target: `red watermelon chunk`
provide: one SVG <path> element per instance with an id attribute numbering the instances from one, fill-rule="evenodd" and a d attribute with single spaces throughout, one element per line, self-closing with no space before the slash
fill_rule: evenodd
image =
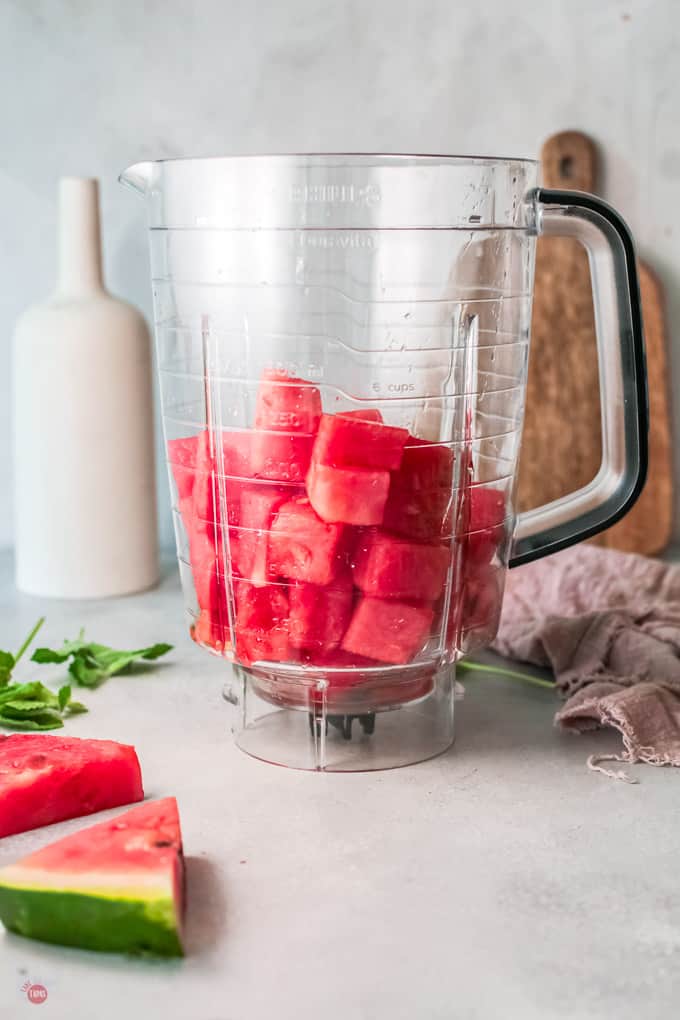
<path id="1" fill-rule="evenodd" d="M 94 950 L 174 956 L 182 955 L 181 939 L 184 884 L 184 866 L 181 834 L 176 801 L 172 797 L 138 806 L 117 817 L 73 833 L 0 870 L 0 917 L 7 929 L 42 941 Z"/>
<path id="2" fill-rule="evenodd" d="M 347 573 L 326 587 L 305 583 L 292 585 L 289 590 L 290 613 L 289 618 L 290 643 L 295 647 L 304 649 L 313 653 L 326 653 L 338 648 L 347 627 L 352 612 L 353 592 L 351 576 Z"/>
<path id="3" fill-rule="evenodd" d="M 352 418 L 377 423 L 383 423 L 383 417 L 380 411 L 376 408 L 366 408 L 364 409 L 360 409 L 340 412 L 340 415 L 345 418 Z"/>
<path id="4" fill-rule="evenodd" d="M 454 454 L 449 447 L 410 437 L 409 444 L 405 447 L 400 469 L 392 474 L 389 493 L 383 523 L 386 528 L 412 538 L 433 541 L 449 535 L 451 530 L 450 504 L 452 496 Z"/>
<path id="5" fill-rule="evenodd" d="M 193 491 L 199 436 L 191 436 L 167 441 L 167 455 L 177 489 L 180 508 L 184 502 L 190 499 Z"/>
<path id="6" fill-rule="evenodd" d="M 355 583 L 365 594 L 385 598 L 402 598 L 434 602 L 442 593 L 450 560 L 450 550 L 445 546 L 437 545 L 431 546 L 408 541 L 376 530 L 366 534 L 355 550 L 353 574 Z"/>
<path id="7" fill-rule="evenodd" d="M 469 488 L 469 532 L 467 542 L 467 561 L 477 564 L 489 563 L 504 537 L 504 524 L 506 513 L 506 507 L 503 493 L 497 490 L 474 485 Z"/>
<path id="8" fill-rule="evenodd" d="M 290 648 L 288 628 L 288 599 L 282 587 L 274 584 L 258 587 L 246 581 L 238 581 L 235 590 L 236 607 L 235 634 L 235 649 L 238 659 L 247 665 L 259 660 L 279 662 L 286 661 L 290 658 Z"/>
<path id="9" fill-rule="evenodd" d="M 314 436 L 280 432 L 261 432 L 257 431 L 253 433 L 252 448 L 252 469 L 256 476 L 266 479 L 296 482 L 303 482 L 310 465 L 314 440 Z"/>
<path id="10" fill-rule="evenodd" d="M 264 373 L 257 393 L 255 413 L 255 428 L 261 430 L 309 433 L 316 432 L 321 414 L 321 398 L 318 388 L 302 379 L 288 375 L 284 370 L 268 369 Z"/>
<path id="11" fill-rule="evenodd" d="M 222 441 L 222 464 L 217 466 L 225 475 L 240 478 L 252 478 L 254 474 L 252 466 L 252 447 L 253 435 L 252 430 L 224 430 L 221 435 Z"/>
<path id="12" fill-rule="evenodd" d="M 210 442 L 210 433 L 205 429 L 198 438 L 195 479 L 192 496 L 192 514 L 194 531 L 203 530 L 214 535 L 216 521 L 215 516 L 215 498 L 216 482 L 213 457 Z"/>
<path id="13" fill-rule="evenodd" d="M 340 565 L 341 543 L 344 529 L 341 524 L 327 523 L 320 518 L 306 499 L 295 499 L 284 503 L 279 509 L 272 523 L 269 543 L 271 573 L 287 578 L 319 585 L 329 584 L 337 573 Z"/>
<path id="14" fill-rule="evenodd" d="M 134 747 L 107 740 L 89 740 L 70 737 L 30 734 L 0 735 L 0 837 L 143 799 L 141 771 Z"/>
<path id="15" fill-rule="evenodd" d="M 408 664 L 422 648 L 428 636 L 434 616 L 432 609 L 424 606 L 417 606 L 394 600 L 364 597 L 357 604 L 342 643 L 342 650 L 361 656 L 396 665 Z"/>
<path id="16" fill-rule="evenodd" d="M 308 498 L 319 517 L 328 522 L 339 522 L 356 525 L 376 525 L 382 522 L 391 477 L 388 471 L 359 468 L 336 468 L 313 461 L 306 480 Z"/>
<path id="17" fill-rule="evenodd" d="M 269 566 L 270 548 L 270 528 L 276 511 L 290 496 L 290 490 L 269 484 L 263 483 L 249 485 L 243 488 L 240 498 L 240 528 L 230 528 L 229 539 L 232 569 L 243 577 L 261 585 L 265 584 L 270 574 Z"/>
<path id="18" fill-rule="evenodd" d="M 454 454 L 451 447 L 426 441 L 410 435 L 404 451 L 398 474 L 400 483 L 416 491 L 428 491 L 439 488 L 451 490 L 453 483 Z"/>
<path id="19" fill-rule="evenodd" d="M 368 469 L 388 471 L 397 469 L 400 465 L 404 445 L 409 435 L 407 430 L 351 416 L 322 414 L 313 452 L 314 461 L 336 468 L 359 467 Z"/>

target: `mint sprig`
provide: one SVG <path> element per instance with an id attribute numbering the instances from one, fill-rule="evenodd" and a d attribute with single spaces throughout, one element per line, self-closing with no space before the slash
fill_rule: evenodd
<path id="1" fill-rule="evenodd" d="M 88 711 L 86 707 L 80 703 L 71 701 L 71 689 L 69 685 L 65 685 L 56 693 L 38 681 L 9 684 L 0 690 L 0 726 L 18 730 L 48 730 L 62 727 L 64 716 Z"/>
<path id="2" fill-rule="evenodd" d="M 85 640 L 83 629 L 76 640 L 65 641 L 60 649 L 39 648 L 33 653 L 31 661 L 41 664 L 59 664 L 71 660 L 68 669 L 69 674 L 78 686 L 92 688 L 98 687 L 108 678 L 128 670 L 138 661 L 154 661 L 171 650 L 173 646 L 166 643 L 158 643 L 148 647 L 129 651 L 117 650 L 107 646 Z"/>
<path id="3" fill-rule="evenodd" d="M 41 616 L 15 653 L 0 650 L 0 727 L 18 730 L 49 730 L 63 727 L 64 719 L 71 715 L 87 712 L 87 706 L 72 699 L 72 683 L 66 683 L 55 692 L 37 680 L 21 683 L 12 682 L 13 671 L 32 643 L 46 619 Z M 75 641 L 65 641 L 60 649 L 38 648 L 31 657 L 31 662 L 60 664 L 70 660 L 68 671 L 73 682 L 80 687 L 96 688 L 109 677 L 130 670 L 137 661 L 153 661 L 172 649 L 172 645 L 161 643 L 131 651 L 119 651 L 104 645 L 86 641 L 82 630 Z"/>

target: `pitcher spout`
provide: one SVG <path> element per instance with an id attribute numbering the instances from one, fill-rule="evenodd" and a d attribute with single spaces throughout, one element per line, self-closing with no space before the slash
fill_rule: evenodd
<path id="1" fill-rule="evenodd" d="M 134 164 L 122 171 L 118 178 L 121 183 L 130 187 L 141 194 L 146 194 L 151 182 L 152 175 L 153 163 L 149 161 Z"/>

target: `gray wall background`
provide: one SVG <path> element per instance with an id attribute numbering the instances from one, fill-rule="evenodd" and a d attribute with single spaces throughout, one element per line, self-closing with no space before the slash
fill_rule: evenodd
<path id="1" fill-rule="evenodd" d="M 669 327 L 676 344 L 680 337 L 680 5 L 674 0 L 479 0 L 225 0 L 0 0 L 0 479 L 0 547 L 12 542 L 9 358 L 13 322 L 24 307 L 49 293 L 55 276 L 56 182 L 62 174 L 95 176 L 101 179 L 106 278 L 111 290 L 135 304 L 151 319 L 151 299 L 141 202 L 116 182 L 119 169 L 145 158 L 255 151 L 349 151 L 462 152 L 534 156 L 548 133 L 574 127 L 594 135 L 604 154 L 602 191 L 628 218 L 642 252 L 659 272 L 667 288 Z M 172 541 L 164 467 L 158 466 L 163 542 Z M 680 351 L 672 350 L 673 378 L 680 381 Z M 680 437 L 680 403 L 675 402 L 675 434 Z"/>

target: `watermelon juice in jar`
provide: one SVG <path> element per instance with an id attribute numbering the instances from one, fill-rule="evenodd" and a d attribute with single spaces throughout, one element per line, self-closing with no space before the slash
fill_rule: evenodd
<path id="1" fill-rule="evenodd" d="M 234 730 L 240 747 L 259 758 L 295 767 L 347 771 L 404 765 L 444 751 L 453 741 L 453 676 L 457 658 L 494 640 L 516 523 L 513 498 L 524 401 L 535 237 L 551 206 L 535 189 L 536 167 L 532 161 L 444 157 L 311 155 L 168 161 L 131 167 L 122 178 L 147 195 L 161 395 L 180 569 L 190 632 L 196 643 L 228 661 L 225 695 L 234 706 Z M 602 442 L 611 463 L 598 483 L 521 519 L 511 562 L 534 558 L 602 528 L 625 504 L 642 472 L 644 395 L 634 357 L 639 338 L 631 303 L 631 263 L 614 257 L 615 239 L 602 231 L 599 278 L 623 296 L 616 309 L 609 307 L 609 363 L 624 366 L 603 378 L 603 403 L 613 409 Z M 597 246 L 597 227 L 573 228 L 585 217 L 571 207 L 570 230 Z"/>

